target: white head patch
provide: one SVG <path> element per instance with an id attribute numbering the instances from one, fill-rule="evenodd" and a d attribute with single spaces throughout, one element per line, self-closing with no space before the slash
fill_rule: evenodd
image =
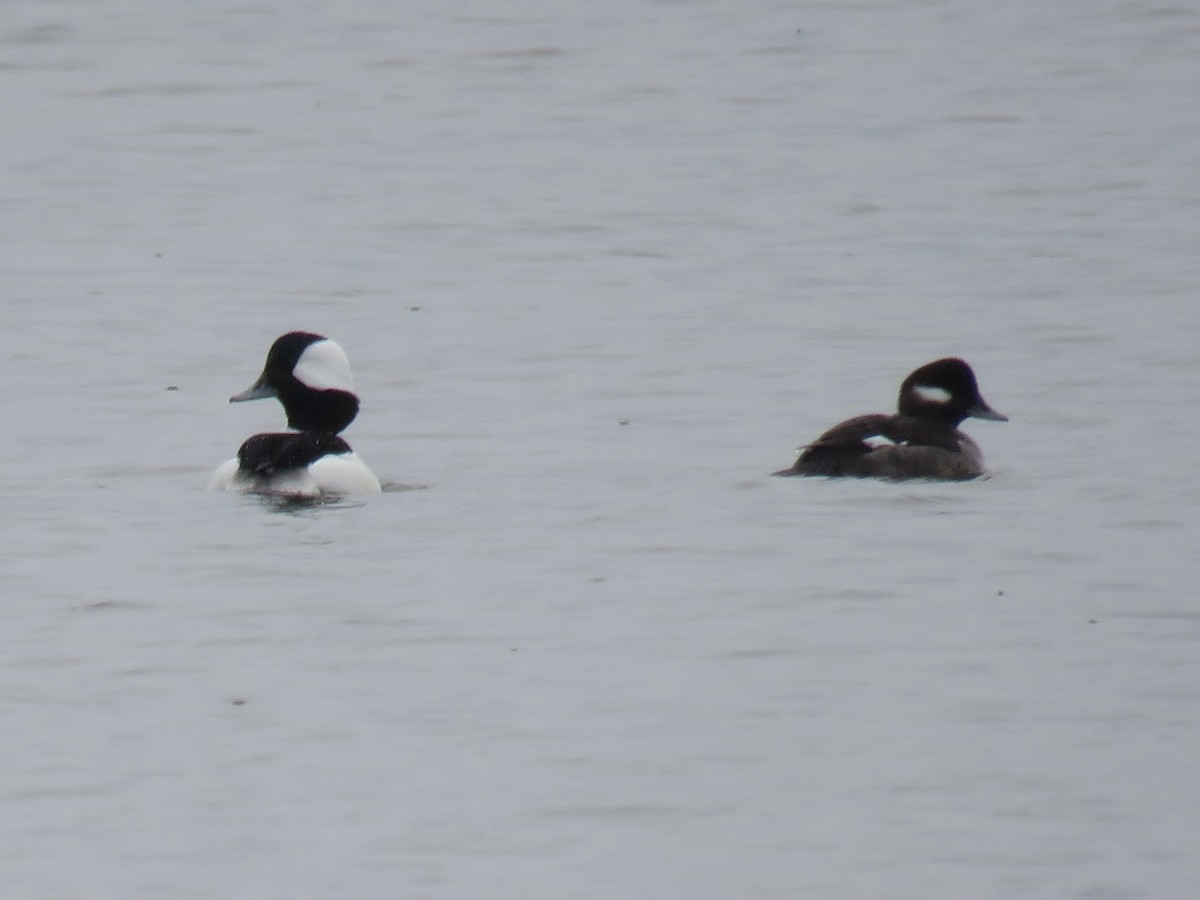
<path id="1" fill-rule="evenodd" d="M 923 401 L 934 403 L 947 403 L 951 400 L 952 396 L 950 392 L 944 388 L 936 386 L 918 384 L 913 386 L 913 392 Z"/>
<path id="2" fill-rule="evenodd" d="M 302 383 L 315 390 L 326 390 L 335 389 L 353 392 L 353 383 L 349 361 L 341 347 L 332 340 L 324 339 L 310 344 L 301 354 L 293 370 L 293 375 Z"/>

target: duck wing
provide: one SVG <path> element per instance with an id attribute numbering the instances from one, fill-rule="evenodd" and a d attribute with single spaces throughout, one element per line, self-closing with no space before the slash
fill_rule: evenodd
<path id="1" fill-rule="evenodd" d="M 888 435 L 891 430 L 891 420 L 896 417 L 880 414 L 868 414 L 846 420 L 832 427 L 801 449 L 825 448 L 847 450 L 869 450 L 881 440 L 892 443 L 898 442 Z"/>
<path id="2" fill-rule="evenodd" d="M 803 449 L 823 448 L 866 451 L 889 445 L 920 446 L 935 447 L 950 451 L 958 451 L 961 435 L 955 428 L 938 423 L 909 416 L 877 414 L 869 414 L 848 419 L 834 426 Z"/>

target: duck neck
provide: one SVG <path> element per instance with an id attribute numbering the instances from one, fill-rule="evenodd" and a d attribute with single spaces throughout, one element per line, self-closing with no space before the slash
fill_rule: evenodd
<path id="1" fill-rule="evenodd" d="M 286 411 L 288 426 L 299 431 L 310 431 L 337 434 L 350 425 L 356 417 L 359 409 L 359 400 L 354 394 L 341 390 L 314 391 L 308 390 L 302 402 L 296 402 L 298 398 L 280 396 Z"/>

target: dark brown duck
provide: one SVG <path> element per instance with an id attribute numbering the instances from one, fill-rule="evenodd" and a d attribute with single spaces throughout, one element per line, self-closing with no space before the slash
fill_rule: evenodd
<path id="1" fill-rule="evenodd" d="M 839 423 L 803 448 L 794 466 L 772 474 L 784 476 L 794 475 L 904 479 L 968 480 L 986 474 L 982 453 L 975 441 L 957 428 L 967 417 L 1006 422 L 1008 418 L 991 408 L 981 395 L 972 368 L 962 359 L 946 358 L 923 365 L 907 376 L 900 386 L 897 415 L 873 414 L 858 416 Z"/>

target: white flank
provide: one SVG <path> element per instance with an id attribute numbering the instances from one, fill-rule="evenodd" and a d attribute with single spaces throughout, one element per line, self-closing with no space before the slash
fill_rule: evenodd
<path id="1" fill-rule="evenodd" d="M 236 456 L 221 464 L 213 473 L 207 487 L 207 491 L 222 491 L 230 489 L 230 485 L 238 469 L 239 461 Z"/>
<path id="2" fill-rule="evenodd" d="M 377 493 L 382 490 L 378 479 L 355 453 L 324 455 L 309 466 L 308 470 L 322 492 L 336 494 L 356 494 Z"/>
<path id="3" fill-rule="evenodd" d="M 378 479 L 355 453 L 343 454 L 330 454 L 322 457 L 305 468 L 281 472 L 264 481 L 239 476 L 239 460 L 235 457 L 226 461 L 211 476 L 206 490 L 239 492 L 256 491 L 284 496 L 314 497 L 323 494 L 364 494 L 381 492 L 381 486 Z"/>

